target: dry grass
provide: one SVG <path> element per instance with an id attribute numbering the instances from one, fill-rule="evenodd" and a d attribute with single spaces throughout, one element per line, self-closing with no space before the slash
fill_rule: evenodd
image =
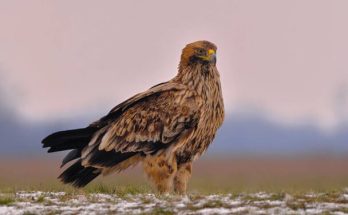
<path id="1" fill-rule="evenodd" d="M 242 192 L 249 193 L 264 191 L 275 193 L 290 193 L 294 195 L 310 192 L 333 193 L 339 191 L 348 186 L 348 158 L 332 157 L 308 157 L 290 158 L 245 157 L 241 158 L 222 158 L 206 159 L 200 160 L 194 164 L 192 181 L 191 179 L 189 186 L 189 192 L 193 194 L 208 194 L 215 193 L 226 194 L 228 193 L 237 194 Z M 142 172 L 141 168 L 137 167 L 120 174 L 97 180 L 81 190 L 77 190 L 69 186 L 62 185 L 56 178 L 61 170 L 58 167 L 60 161 L 54 160 L 13 160 L 0 160 L 0 192 L 5 193 L 13 193 L 20 190 L 24 190 L 63 191 L 69 193 L 107 193 L 123 195 L 129 193 L 133 194 L 154 192 L 152 188 L 149 184 Z"/>
<path id="2" fill-rule="evenodd" d="M 14 198 L 8 197 L 0 197 L 0 205 L 9 205 L 15 202 Z"/>

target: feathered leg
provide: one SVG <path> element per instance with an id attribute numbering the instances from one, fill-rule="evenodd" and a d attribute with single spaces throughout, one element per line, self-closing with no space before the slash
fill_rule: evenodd
<path id="1" fill-rule="evenodd" d="M 185 194 L 186 193 L 188 180 L 190 179 L 191 175 L 192 167 L 192 163 L 184 163 L 182 164 L 178 164 L 178 169 L 175 175 L 174 180 L 174 189 L 175 193 L 181 194 Z"/>
<path id="2" fill-rule="evenodd" d="M 176 173 L 177 167 L 176 161 L 172 158 L 171 159 L 167 159 L 165 155 L 161 155 L 157 156 L 148 156 L 144 161 L 144 168 L 145 172 L 149 178 L 154 184 L 156 187 L 158 192 L 161 193 L 167 193 L 171 192 L 175 173 Z"/>

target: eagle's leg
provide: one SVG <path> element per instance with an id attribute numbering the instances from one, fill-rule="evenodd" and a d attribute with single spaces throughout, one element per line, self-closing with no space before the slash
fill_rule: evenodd
<path id="1" fill-rule="evenodd" d="M 187 162 L 187 163 L 178 164 L 178 169 L 175 175 L 174 180 L 174 189 L 175 193 L 181 194 L 185 194 L 186 193 L 188 180 L 190 179 L 191 175 L 192 168 L 192 164 L 191 162 Z"/>
<path id="2" fill-rule="evenodd" d="M 174 177 L 177 170 L 177 165 L 175 160 L 171 158 L 172 159 L 168 159 L 164 156 L 160 155 L 161 156 L 148 156 L 144 161 L 144 168 L 145 172 L 151 181 L 153 182 L 159 193 L 167 193 L 171 192 L 172 188 L 173 182 Z"/>

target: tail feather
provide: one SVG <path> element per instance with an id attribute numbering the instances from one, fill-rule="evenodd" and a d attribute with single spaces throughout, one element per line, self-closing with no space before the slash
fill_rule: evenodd
<path id="1" fill-rule="evenodd" d="M 99 128 L 93 127 L 88 127 L 86 128 L 76 129 L 72 130 L 62 131 L 54 133 L 48 136 L 42 140 L 43 148 L 49 147 L 48 152 L 52 152 L 68 150 L 72 149 L 64 158 L 62 162 L 61 167 L 62 167 L 67 163 L 73 160 L 80 158 L 82 149 L 88 144 L 93 135 Z M 58 177 L 62 182 L 67 184 L 71 184 L 76 187 L 82 187 L 86 185 L 99 175 L 101 174 L 101 170 L 93 167 L 85 167 L 81 165 L 81 158 L 69 167 Z"/>
<path id="2" fill-rule="evenodd" d="M 61 166 L 62 167 L 67 163 L 71 161 L 80 157 L 81 157 L 81 149 L 73 149 L 75 150 L 71 150 L 63 159 Z"/>
<path id="3" fill-rule="evenodd" d="M 51 147 L 50 148 L 47 152 L 65 151 L 63 150 L 74 149 L 78 149 L 83 147 L 88 144 L 89 141 L 92 137 L 95 132 L 98 128 L 92 127 L 89 127 L 85 128 L 72 130 L 62 131 L 54 133 L 48 136 L 44 139 L 42 140 L 43 146 L 43 148 Z"/>
<path id="4" fill-rule="evenodd" d="M 78 159 L 70 166 L 58 177 L 63 183 L 72 185 L 76 187 L 83 187 L 85 186 L 98 176 L 106 169 L 111 169 L 124 161 L 129 159 L 139 153 L 137 152 L 130 152 L 124 153 L 113 151 L 99 151 L 98 147 L 94 147 L 82 160 L 81 156 L 81 152 L 88 144 L 97 130 L 100 128 L 92 127 L 88 127 L 86 128 L 63 131 L 54 133 L 42 140 L 43 146 L 44 148 L 49 147 L 48 152 L 54 152 L 58 151 L 71 150 L 64 158 L 61 164 L 62 167 L 69 162 Z"/>
<path id="5" fill-rule="evenodd" d="M 81 160 L 79 160 L 76 162 L 68 168 L 58 177 L 63 183 L 67 184 L 71 184 L 76 187 L 83 187 L 85 186 L 94 179 L 101 174 L 101 170 L 93 167 L 85 167 L 81 165 Z"/>
<path id="6" fill-rule="evenodd" d="M 63 151 L 71 149 L 78 149 L 82 148 L 89 143 L 89 139 L 80 140 L 82 139 L 79 140 L 75 140 L 71 142 L 62 142 L 58 145 L 54 146 L 51 146 L 47 152 L 50 153 L 54 152 Z M 45 147 L 49 147 L 49 146 L 43 146 Z"/>

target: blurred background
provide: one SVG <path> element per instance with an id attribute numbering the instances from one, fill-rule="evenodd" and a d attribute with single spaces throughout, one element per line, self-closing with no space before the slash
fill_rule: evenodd
<path id="1" fill-rule="evenodd" d="M 40 144 L 42 138 L 55 131 L 83 127 L 104 115 L 114 106 L 133 95 L 176 75 L 181 49 L 188 43 L 202 39 L 214 42 L 218 47 L 218 66 L 221 76 L 226 112 L 226 119 L 215 140 L 202 160 L 197 163 L 202 174 L 211 175 L 209 168 L 214 170 L 214 162 L 227 173 L 252 178 L 256 175 L 289 174 L 293 171 L 295 176 L 307 172 L 318 180 L 331 174 L 331 180 L 339 178 L 347 185 L 348 149 L 348 24 L 348 0 L 299 0 L 279 1 L 275 0 L 221 1 L 127 1 L 26 1 L 0 1 L 0 170 L 2 179 L 22 178 L 31 174 L 36 175 L 51 171 L 48 177 L 53 179 L 58 170 L 58 160 L 64 154 L 48 155 Z"/>

